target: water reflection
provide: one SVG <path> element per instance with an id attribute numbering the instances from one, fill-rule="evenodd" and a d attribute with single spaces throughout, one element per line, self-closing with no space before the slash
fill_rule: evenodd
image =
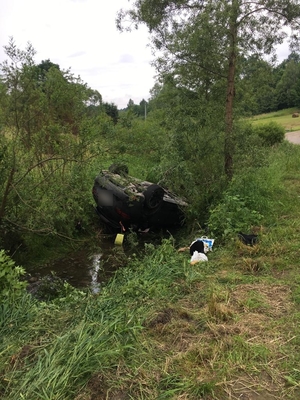
<path id="1" fill-rule="evenodd" d="M 26 269 L 33 276 L 43 277 L 52 273 L 79 289 L 89 288 L 93 293 L 97 293 L 101 290 L 101 286 L 110 279 L 118 268 L 126 265 L 129 256 L 133 253 L 138 254 L 143 253 L 144 243 L 154 243 L 158 244 L 163 236 L 149 234 L 144 236 L 140 236 L 137 243 L 130 244 L 128 239 L 124 241 L 123 246 L 114 245 L 114 236 L 101 241 L 101 246 L 93 245 L 75 251 L 64 257 L 53 260 L 42 266 L 36 267 L 34 270 Z"/>
<path id="2" fill-rule="evenodd" d="M 100 254 L 94 254 L 91 258 L 92 264 L 90 268 L 89 267 L 89 271 L 91 278 L 90 288 L 93 293 L 99 293 L 100 289 L 100 282 L 98 282 L 98 274 L 100 270 L 101 264 L 101 258 L 102 254 L 98 253 Z"/>
<path id="3" fill-rule="evenodd" d="M 53 273 L 60 278 L 66 281 L 78 289 L 89 288 L 94 293 L 98 293 L 103 283 L 108 281 L 114 272 L 104 267 L 106 259 L 108 258 L 112 251 L 113 243 L 109 242 L 103 246 L 96 248 L 84 248 L 73 252 L 66 256 L 52 260 L 45 264 L 33 269 L 29 268 L 26 268 L 31 275 L 40 278 Z"/>

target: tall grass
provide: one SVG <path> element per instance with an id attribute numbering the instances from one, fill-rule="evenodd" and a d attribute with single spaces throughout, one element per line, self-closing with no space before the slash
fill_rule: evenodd
<path id="1" fill-rule="evenodd" d="M 35 348 L 32 355 L 27 357 L 21 369 L 15 367 L 7 376 L 9 383 L 6 389 L 10 399 L 45 399 L 49 400 L 60 399 L 70 399 L 74 398 L 76 388 L 81 387 L 91 375 L 93 371 L 103 370 L 117 366 L 119 359 L 124 351 L 129 345 L 121 345 L 118 335 L 114 332 L 114 323 L 102 325 L 98 323 L 91 324 L 83 321 L 75 327 L 62 335 L 52 339 L 50 345 L 45 344 L 39 348 Z M 11 388 L 11 382 L 19 383 Z M 119 331 L 119 336 L 123 333 Z"/>
<path id="2" fill-rule="evenodd" d="M 73 399 L 76 391 L 97 371 L 114 370 L 125 355 L 133 351 L 137 333 L 141 330 L 141 322 L 144 318 L 145 313 L 152 303 L 151 298 L 170 298 L 169 286 L 173 284 L 174 277 L 185 276 L 172 245 L 167 240 L 159 251 L 150 245 L 146 251 L 148 255 L 142 263 L 136 259 L 132 263 L 131 267 L 119 270 L 112 282 L 104 288 L 99 298 L 91 295 L 81 299 L 81 304 L 76 304 L 76 314 L 72 317 L 74 306 L 70 309 L 70 298 L 50 303 L 36 303 L 27 296 L 14 310 L 6 307 L 3 311 L 2 337 L 13 342 L 14 346 L 10 348 L 6 346 L 2 353 L 3 360 L 12 360 L 4 363 L 5 382 L 2 388 L 4 399 Z M 18 328 L 15 324 L 7 329 L 11 320 L 18 320 Z"/>
<path id="3" fill-rule="evenodd" d="M 0 380 L 0 396 L 5 400 L 28 400 L 159 399 L 201 399 L 252 398 L 299 399 L 299 374 L 300 366 L 298 330 L 299 318 L 299 250 L 300 210 L 298 202 L 300 193 L 299 147 L 284 143 L 271 150 L 263 166 L 241 172 L 234 180 L 226 195 L 243 199 L 250 212 L 254 209 L 262 215 L 258 229 L 259 240 L 256 246 L 244 246 L 232 233 L 230 241 L 221 241 L 217 235 L 213 251 L 208 254 L 209 261 L 190 266 L 188 253 L 177 252 L 180 244 L 171 236 L 160 245 L 146 245 L 142 256 L 130 258 L 98 295 L 71 291 L 68 295 L 49 302 L 36 302 L 28 295 L 1 307 Z M 244 210 L 231 210 L 232 217 L 238 222 Z M 187 246 L 192 238 L 186 237 L 185 241 Z"/>
<path id="4" fill-rule="evenodd" d="M 300 169 L 297 160 L 300 154 L 299 147 L 284 141 L 283 143 L 275 147 L 259 153 L 262 158 L 260 165 L 254 161 L 252 167 L 251 165 L 238 170 L 225 193 L 222 200 L 211 211 L 209 222 L 209 226 L 213 234 L 224 238 L 240 231 L 251 231 L 253 226 L 264 225 L 270 226 L 275 223 L 278 217 L 278 213 L 283 212 L 284 208 L 289 208 L 291 203 L 287 199 L 288 194 L 286 190 L 286 179 L 290 174 L 294 175 Z"/>

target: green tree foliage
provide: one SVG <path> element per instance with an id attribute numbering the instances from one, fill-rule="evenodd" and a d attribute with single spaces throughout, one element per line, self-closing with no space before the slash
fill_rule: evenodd
<path id="1" fill-rule="evenodd" d="M 62 71 L 50 62 L 42 63 L 42 67 L 34 64 L 35 51 L 30 43 L 24 51 L 18 49 L 12 39 L 5 48 L 10 61 L 5 61 L 1 66 L 2 77 L 0 106 L 2 123 L 0 141 L 0 167 L 1 171 L 0 182 L 0 241 L 12 251 L 14 245 L 23 245 L 25 236 L 29 238 L 35 235 L 59 235 L 63 237 L 72 237 L 77 218 L 87 222 L 91 196 L 91 171 L 99 169 L 93 165 L 101 152 L 101 128 L 89 121 L 86 110 L 89 99 L 96 95 L 101 102 L 101 95 L 92 91 L 69 71 Z M 15 233 L 14 240 L 8 240 L 13 232 Z"/>
<path id="2" fill-rule="evenodd" d="M 289 59 L 284 65 L 283 71 L 280 79 L 277 84 L 276 89 L 277 105 L 277 109 L 292 108 L 290 107 L 300 106 L 300 62 L 293 59 Z"/>
<path id="3" fill-rule="evenodd" d="M 105 112 L 112 120 L 114 124 L 117 124 L 119 117 L 118 109 L 116 105 L 113 103 L 103 103 L 103 107 Z"/>
<path id="4" fill-rule="evenodd" d="M 120 122 L 123 127 L 132 128 L 135 119 L 139 118 L 140 119 L 146 119 L 149 110 L 148 105 L 148 103 L 143 99 L 139 104 L 135 104 L 133 100 L 131 98 L 128 102 L 127 106 L 125 109 L 121 110 L 120 118 Z"/>
<path id="5" fill-rule="evenodd" d="M 89 95 L 88 99 L 86 103 L 86 114 L 90 117 L 98 116 L 102 111 L 102 97 L 100 93 L 96 90 L 89 89 Z"/>
<path id="6" fill-rule="evenodd" d="M 135 116 L 142 117 L 145 119 L 147 116 L 147 107 L 148 103 L 143 99 L 139 104 L 135 104 L 133 100 L 131 99 L 130 99 L 125 110 L 123 111 L 126 111 Z"/>
<path id="7" fill-rule="evenodd" d="M 24 288 L 26 287 L 26 283 L 20 281 L 20 277 L 26 273 L 24 269 L 20 267 L 15 265 L 14 261 L 3 251 L 5 250 L 0 250 L 0 299 L 1 303 L 8 300 L 9 298 L 13 296 L 15 297 L 23 293 L 24 293 Z"/>
<path id="8" fill-rule="evenodd" d="M 127 109 L 129 109 L 133 107 L 134 107 L 134 102 L 131 98 L 128 102 L 127 107 Z"/>
<path id="9" fill-rule="evenodd" d="M 250 56 L 249 58 L 245 58 L 241 64 L 240 81 L 237 89 L 236 98 L 237 106 L 240 112 L 246 115 L 253 115 L 273 111 L 276 107 L 276 78 L 273 65 L 257 56 Z"/>
<path id="10" fill-rule="evenodd" d="M 276 44 L 281 43 L 286 36 L 285 26 L 288 26 L 296 32 L 300 17 L 300 6 L 297 1 L 285 0 L 273 0 L 250 2 L 243 0 L 233 0 L 226 2 L 219 0 L 202 1 L 190 0 L 168 0 L 163 2 L 156 0 L 138 0 L 132 2 L 132 8 L 126 12 L 121 11 L 118 17 L 117 24 L 120 29 L 126 16 L 137 26 L 142 23 L 146 24 L 152 36 L 152 44 L 163 55 L 157 59 L 157 66 L 161 74 L 172 73 L 179 85 L 188 87 L 192 90 L 201 90 L 202 98 L 210 99 L 217 88 L 221 90 L 224 107 L 225 138 L 224 143 L 224 165 L 227 176 L 232 178 L 233 168 L 234 138 L 233 139 L 234 101 L 236 89 L 236 78 L 241 56 L 246 57 L 254 53 L 260 55 L 273 53 Z M 291 39 L 293 44 L 297 44 L 298 36 L 292 34 Z"/>
<path id="11" fill-rule="evenodd" d="M 271 112 L 287 108 L 299 107 L 300 102 L 299 98 L 300 94 L 299 76 L 300 66 L 299 54 L 295 52 L 291 52 L 287 59 L 277 65 L 272 62 L 263 60 L 255 55 L 245 58 L 240 65 L 240 69 L 236 95 L 236 102 L 240 112 L 246 115 L 252 115 Z"/>
<path id="12" fill-rule="evenodd" d="M 190 216 L 193 220 L 197 218 L 204 222 L 207 209 L 213 198 L 218 198 L 225 184 L 222 159 L 223 155 L 223 138 L 221 134 L 223 127 L 223 119 L 218 117 L 222 111 L 221 106 L 216 102 L 204 103 L 200 95 L 191 90 L 177 86 L 172 76 L 167 76 L 162 85 L 156 84 L 152 91 L 149 103 L 150 108 L 149 119 L 155 118 L 165 135 L 156 138 L 161 144 L 161 161 L 152 169 L 151 174 L 162 183 L 176 193 L 186 197 L 191 206 Z"/>
<path id="13" fill-rule="evenodd" d="M 139 104 L 139 116 L 141 116 L 145 118 L 146 120 L 147 116 L 147 112 L 149 111 L 148 108 L 148 104 L 146 100 L 145 102 L 144 98 Z"/>

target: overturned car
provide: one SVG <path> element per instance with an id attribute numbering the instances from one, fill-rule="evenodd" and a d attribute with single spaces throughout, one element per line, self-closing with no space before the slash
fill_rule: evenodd
<path id="1" fill-rule="evenodd" d="M 95 179 L 92 192 L 96 205 L 96 210 L 101 219 L 110 230 L 116 232 L 131 229 L 135 231 L 147 232 L 150 230 L 164 228 L 181 227 L 184 223 L 184 210 L 188 204 L 184 200 L 176 196 L 166 189 L 156 184 L 147 181 L 143 181 L 128 175 L 128 169 L 116 169 L 112 166 L 107 170 L 102 170 Z"/>

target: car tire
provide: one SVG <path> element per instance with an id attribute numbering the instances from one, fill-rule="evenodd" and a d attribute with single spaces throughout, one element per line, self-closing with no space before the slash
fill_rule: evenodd
<path id="1" fill-rule="evenodd" d="M 157 208 L 162 204 L 164 195 L 164 190 L 161 186 L 154 184 L 152 184 L 145 190 L 143 194 L 145 199 L 145 205 L 147 208 L 152 210 Z"/>

